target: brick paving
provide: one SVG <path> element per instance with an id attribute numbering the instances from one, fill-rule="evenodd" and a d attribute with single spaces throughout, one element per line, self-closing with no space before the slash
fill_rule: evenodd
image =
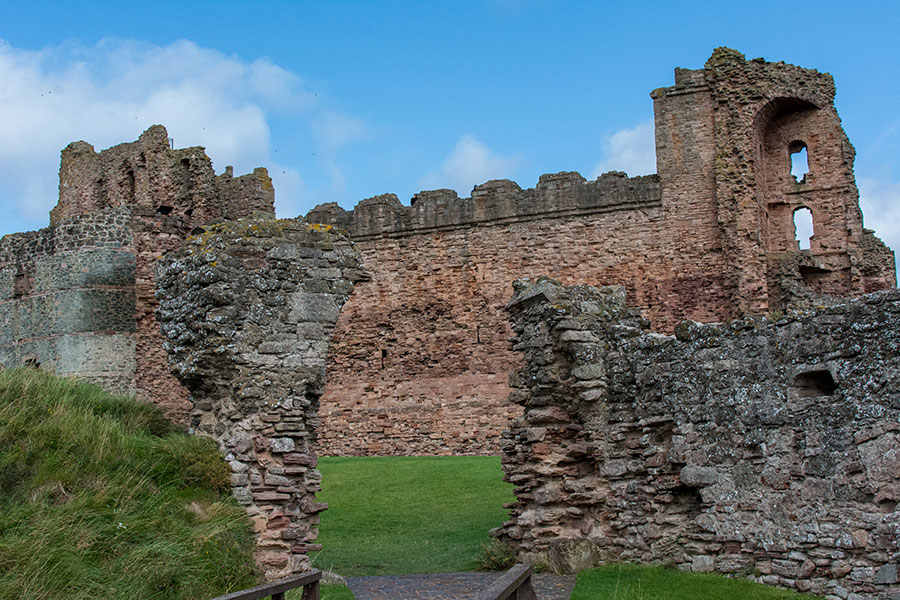
<path id="1" fill-rule="evenodd" d="M 467 572 L 448 573 L 353 577 L 346 578 L 347 583 L 355 595 L 356 600 L 468 600 L 474 598 L 479 591 L 487 587 L 503 573 Z M 538 600 L 568 600 L 575 583 L 575 575 L 554 575 L 541 573 L 531 576 Z"/>

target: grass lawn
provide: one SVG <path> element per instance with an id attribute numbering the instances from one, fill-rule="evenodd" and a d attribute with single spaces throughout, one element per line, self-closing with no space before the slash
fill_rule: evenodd
<path id="1" fill-rule="evenodd" d="M 511 484 L 503 483 L 499 457 L 323 457 L 319 462 L 324 488 L 317 498 L 329 503 L 329 509 L 321 515 L 319 540 L 325 548 L 313 557 L 314 566 L 347 576 L 462 571 L 475 569 L 481 544 L 489 540 L 488 531 L 502 523 L 508 516 L 503 504 L 514 500 Z"/>
<path id="2" fill-rule="evenodd" d="M 476 569 L 481 544 L 488 540 L 488 531 L 502 522 L 508 514 L 501 504 L 512 500 L 512 486 L 502 482 L 499 457 L 395 457 L 335 458 L 321 458 L 319 467 L 323 477 L 323 490 L 318 498 L 329 503 L 329 510 L 322 513 L 319 540 L 326 547 L 313 558 L 314 566 L 348 576 L 459 571 Z M 662 568 L 627 564 L 613 564 L 580 573 L 571 600 L 732 600 L 791 600 L 811 597 L 761 585 L 742 579 L 731 579 L 716 575 L 699 575 Z M 350 590 L 329 586 L 325 597 L 329 600 L 351 600 Z"/>
<path id="3" fill-rule="evenodd" d="M 658 567 L 651 567 L 629 564 L 612 564 L 580 573 L 570 600 L 682 600 L 688 598 L 696 600 L 732 600 L 736 598 L 743 600 L 799 600 L 813 597 L 757 584 L 743 579 L 732 579 L 712 574 L 694 574 Z"/>
<path id="4" fill-rule="evenodd" d="M 320 600 L 354 600 L 354 594 L 349 588 L 341 585 L 333 584 L 322 584 L 320 587 Z M 302 600 L 302 587 L 286 592 L 286 600 Z"/>

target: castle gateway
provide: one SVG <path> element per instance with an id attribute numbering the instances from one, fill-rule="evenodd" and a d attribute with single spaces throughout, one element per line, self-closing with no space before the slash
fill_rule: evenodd
<path id="1" fill-rule="evenodd" d="M 629 300 L 661 331 L 670 332 L 680 320 L 714 321 L 820 303 L 829 296 L 853 296 L 896 286 L 893 252 L 863 226 L 853 171 L 854 152 L 833 105 L 835 90 L 831 75 L 782 63 L 748 60 L 734 50 L 719 48 L 699 70 L 675 69 L 675 85 L 653 91 L 658 174 L 634 178 L 611 172 L 589 182 L 575 172 L 544 175 L 532 190 L 498 179 L 475 187 L 469 199 L 449 190 L 423 191 L 406 207 L 392 193 L 364 200 L 351 212 L 329 203 L 311 210 L 306 220 L 347 229 L 357 246 L 370 280 L 359 282 L 339 317 L 329 355 L 327 390 L 320 403 L 319 454 L 499 454 L 501 432 L 522 409 L 509 402 L 508 376 L 518 360 L 508 344 L 512 334 L 504 310 L 514 279 L 547 275 L 568 284 L 624 284 Z M 174 418 L 186 420 L 190 408 L 187 391 L 169 374 L 156 319 L 154 269 L 158 256 L 179 246 L 197 227 L 214 219 L 234 219 L 274 210 L 274 192 L 264 168 L 246 176 L 215 175 L 203 148 L 171 149 L 164 128 L 154 125 L 137 141 L 99 152 L 79 141 L 62 150 L 59 202 L 46 229 L 3 237 L 0 247 L 0 361 L 6 367 L 32 362 L 62 375 L 76 375 L 159 403 Z M 814 231 L 807 250 L 798 247 L 794 219 L 798 210 L 811 212 Z M 792 156 L 808 156 L 808 173 L 791 175 Z"/>

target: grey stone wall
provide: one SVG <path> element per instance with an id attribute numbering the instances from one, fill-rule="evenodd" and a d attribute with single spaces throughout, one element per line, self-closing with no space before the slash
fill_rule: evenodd
<path id="1" fill-rule="evenodd" d="M 166 255 L 159 263 L 156 279 L 160 321 L 172 371 L 191 392 L 191 426 L 196 433 L 214 438 L 231 465 L 233 493 L 253 519 L 257 540 L 256 562 L 270 580 L 311 567 L 307 552 L 316 549 L 318 514 L 328 506 L 315 501 L 320 482 L 314 445 L 318 423 L 318 397 L 324 392 L 326 357 L 331 336 L 341 308 L 356 282 L 364 277 L 357 252 L 346 238 L 328 226 L 310 225 L 301 220 L 249 220 L 208 226 L 203 233 L 190 237 L 182 249 Z"/>
<path id="2" fill-rule="evenodd" d="M 63 376 L 73 375 L 102 384 L 109 389 L 130 395 L 134 394 L 135 351 L 134 330 L 135 296 L 134 292 L 135 264 L 130 212 L 122 207 L 69 217 L 56 226 L 37 231 L 5 236 L 0 242 L 0 364 L 11 368 L 26 363 L 35 364 Z"/>
<path id="3" fill-rule="evenodd" d="M 50 227 L 38 231 L 5 236 L 0 243 L 0 366 L 9 367 L 32 363 L 61 376 L 75 376 L 102 384 L 106 389 L 157 403 L 174 421 L 186 421 L 189 410 L 188 393 L 168 371 L 157 320 L 154 277 L 156 258 L 167 251 L 178 247 L 196 226 L 218 219 L 247 217 L 255 212 L 274 212 L 274 188 L 264 167 L 235 178 L 231 166 L 217 176 L 203 148 L 172 149 L 165 128 L 155 124 L 134 141 L 97 152 L 86 142 L 73 142 L 61 152 L 59 202 L 50 215 Z"/>
<path id="4" fill-rule="evenodd" d="M 504 435 L 504 469 L 518 496 L 509 521 L 494 533 L 512 543 L 525 559 L 544 561 L 562 570 L 575 570 L 607 559 L 667 563 L 689 570 L 751 576 L 761 582 L 843 599 L 899 597 L 900 539 L 900 291 L 880 292 L 843 304 L 788 315 L 741 319 L 725 324 L 681 323 L 672 337 L 646 331 L 650 324 L 626 307 L 623 288 L 564 287 L 549 279 L 530 284 L 519 282 L 510 309 L 516 335 L 514 348 L 525 356 L 525 365 L 511 376 L 511 400 L 525 407 L 524 415 Z"/>

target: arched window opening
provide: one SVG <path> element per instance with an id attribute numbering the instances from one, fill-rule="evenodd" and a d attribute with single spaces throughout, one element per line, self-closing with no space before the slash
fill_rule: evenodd
<path id="1" fill-rule="evenodd" d="M 798 241 L 800 250 L 810 249 L 810 239 L 814 234 L 813 219 L 812 212 L 806 206 L 795 210 L 793 216 L 795 235 L 795 239 Z"/>
<path id="2" fill-rule="evenodd" d="M 791 173 L 796 183 L 805 183 L 806 176 L 809 172 L 808 153 L 806 144 L 800 141 L 793 141 L 789 146 L 789 150 L 791 161 Z"/>

